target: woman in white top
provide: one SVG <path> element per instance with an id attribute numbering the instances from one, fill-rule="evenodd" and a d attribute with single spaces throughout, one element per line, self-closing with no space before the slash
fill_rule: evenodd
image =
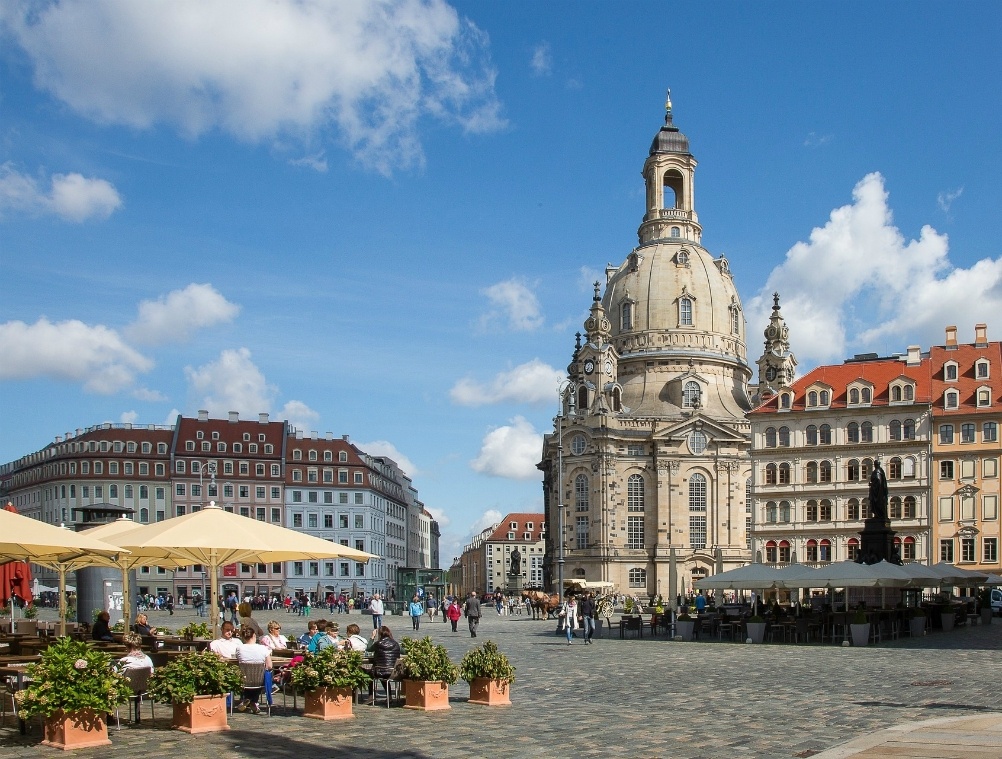
<path id="1" fill-rule="evenodd" d="M 258 642 L 273 650 L 278 649 L 284 649 L 288 648 L 288 639 L 280 633 L 282 627 L 276 620 L 272 620 L 267 623 L 268 634 L 258 638 Z"/>
<path id="2" fill-rule="evenodd" d="M 271 649 L 264 645 L 257 643 L 255 631 L 251 628 L 245 626 L 241 631 L 242 645 L 237 649 L 236 658 L 238 663 L 259 664 L 264 664 L 266 670 L 272 669 Z M 261 693 L 260 689 L 254 689 L 254 699 L 250 698 L 246 689 L 243 694 L 244 698 L 236 708 L 243 713 L 249 706 L 254 714 L 258 714 L 260 710 L 256 701 Z"/>
<path id="3" fill-rule="evenodd" d="M 348 634 L 348 638 L 344 642 L 344 651 L 355 651 L 363 653 L 367 650 L 368 642 L 360 633 L 360 629 L 359 625 L 353 623 L 348 625 L 346 630 Z"/>
<path id="4" fill-rule="evenodd" d="M 119 660 L 119 665 L 122 670 L 137 670 L 146 669 L 153 670 L 153 663 L 149 656 L 141 650 L 142 642 L 142 637 L 136 633 L 130 632 L 123 635 L 123 641 L 127 649 L 126 655 Z"/>

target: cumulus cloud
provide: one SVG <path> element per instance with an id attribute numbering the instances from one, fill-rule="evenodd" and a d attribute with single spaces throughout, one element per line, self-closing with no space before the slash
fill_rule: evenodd
<path id="1" fill-rule="evenodd" d="M 453 402 L 459 405 L 472 407 L 507 402 L 541 404 L 555 404 L 557 387 L 564 378 L 564 373 L 537 359 L 533 360 L 498 374 L 486 384 L 469 377 L 459 380 L 450 391 L 450 396 Z"/>
<path id="2" fill-rule="evenodd" d="M 534 48 L 530 62 L 530 66 L 534 75 L 539 76 L 549 75 L 552 71 L 552 56 L 549 43 L 544 42 L 539 44 Z"/>
<path id="3" fill-rule="evenodd" d="M 305 431 L 314 429 L 320 417 L 319 413 L 314 410 L 302 401 L 292 400 L 286 403 L 278 413 L 280 418 L 284 420 L 288 420 L 292 426 Z"/>
<path id="4" fill-rule="evenodd" d="M 43 377 L 66 381 L 81 382 L 86 390 L 103 394 L 115 393 L 132 385 L 138 375 L 152 369 L 153 362 L 125 343 L 116 331 L 102 325 L 88 325 L 76 319 L 55 323 L 43 318 L 31 325 L 15 320 L 0 325 L 0 353 L 3 357 L 0 367 L 0 379 L 25 379 Z"/>
<path id="5" fill-rule="evenodd" d="M 937 197 L 937 203 L 939 207 L 944 213 L 949 214 L 953 203 L 956 200 L 962 195 L 964 188 L 961 187 L 954 190 L 940 192 Z"/>
<path id="6" fill-rule="evenodd" d="M 158 391 L 142 387 L 138 387 L 132 391 L 133 397 L 139 400 L 147 402 L 159 402 L 166 401 L 167 397 Z"/>
<path id="7" fill-rule="evenodd" d="M 540 310 L 540 304 L 534 292 L 522 281 L 516 278 L 494 284 L 480 292 L 487 297 L 490 304 L 489 310 L 481 317 L 481 327 L 487 329 L 497 326 L 503 326 L 516 331 L 532 331 L 542 326 L 544 320 Z"/>
<path id="8" fill-rule="evenodd" d="M 231 321 L 238 314 L 240 307 L 226 300 L 211 284 L 193 284 L 183 289 L 173 291 L 155 301 L 143 301 L 139 306 L 137 320 L 126 328 L 126 334 L 134 341 L 146 344 L 159 344 L 184 341 L 197 329 Z"/>
<path id="9" fill-rule="evenodd" d="M 356 447 L 362 451 L 372 456 L 381 457 L 387 457 L 393 460 L 403 472 L 412 478 L 416 476 L 420 472 L 409 458 L 397 449 L 395 445 L 388 441 L 384 440 L 377 440 L 372 442 L 360 443 L 356 443 Z"/>
<path id="10" fill-rule="evenodd" d="M 290 159 L 289 164 L 295 166 L 309 168 L 319 173 L 325 173 L 329 170 L 324 150 L 319 152 L 296 159 Z"/>
<path id="11" fill-rule="evenodd" d="M 133 424 L 137 421 L 138 417 L 138 413 L 133 410 L 131 411 L 124 412 L 120 415 L 119 422 L 123 424 Z"/>
<path id="12" fill-rule="evenodd" d="M 211 416 L 223 417 L 230 411 L 237 411 L 246 414 L 256 414 L 269 410 L 277 388 L 267 382 L 264 375 L 251 359 L 251 352 L 246 348 L 223 350 L 217 360 L 196 368 L 186 367 L 184 371 L 192 391 L 201 397 L 199 408 L 208 410 Z"/>
<path id="13" fill-rule="evenodd" d="M 883 178 L 878 172 L 865 176 L 853 189 L 853 203 L 833 210 L 826 225 L 812 230 L 809 241 L 797 243 L 788 252 L 783 263 L 771 272 L 765 287 L 748 303 L 749 324 L 767 324 L 772 291 L 780 291 L 782 312 L 791 329 L 791 343 L 802 365 L 842 361 L 853 349 L 886 353 L 900 351 L 913 342 L 923 345 L 942 343 L 944 325 L 986 322 L 1002 308 L 1002 259 L 983 259 L 968 269 L 955 268 L 948 259 L 948 238 L 926 224 L 917 239 L 906 240 L 893 222 Z"/>
<path id="14" fill-rule="evenodd" d="M 484 530 L 490 528 L 499 523 L 504 516 L 502 512 L 496 509 L 488 509 L 471 525 L 468 533 L 468 537 L 472 538 Z"/>
<path id="15" fill-rule="evenodd" d="M 82 222 L 92 218 L 105 219 L 122 206 L 122 199 L 112 184 L 103 179 L 87 178 L 77 173 L 52 175 L 48 182 L 48 188 L 43 187 L 44 181 L 19 172 L 8 162 L 0 166 L 0 216 L 8 216 L 12 213 L 32 216 L 53 215 L 72 222 Z"/>
<path id="16" fill-rule="evenodd" d="M 803 143 L 805 147 L 821 147 L 828 144 L 834 139 L 834 135 L 830 134 L 819 134 L 813 131 L 808 134 Z"/>
<path id="17" fill-rule="evenodd" d="M 34 64 L 35 84 L 94 121 L 143 128 L 166 122 L 192 138 L 216 129 L 250 142 L 285 137 L 310 139 L 317 133 L 334 132 L 358 159 L 382 172 L 423 161 L 416 125 L 427 114 L 470 133 L 504 128 L 487 35 L 442 0 L 347 0 L 331 3 L 285 0 L 195 1 L 65 0 L 45 5 L 17 4 L 0 14 L 8 30 Z"/>
<path id="18" fill-rule="evenodd" d="M 482 474 L 510 479 L 527 480 L 541 477 L 536 465 L 540 459 L 543 441 L 543 436 L 534 429 L 531 423 L 521 416 L 516 416 L 509 424 L 491 430 L 483 439 L 479 455 L 470 464 L 472 469 Z"/>

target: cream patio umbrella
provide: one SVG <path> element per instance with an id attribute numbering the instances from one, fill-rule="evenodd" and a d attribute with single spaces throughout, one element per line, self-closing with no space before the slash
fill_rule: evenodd
<path id="1" fill-rule="evenodd" d="M 343 558 L 365 563 L 375 555 L 303 533 L 226 511 L 210 501 L 209 506 L 198 511 L 140 527 L 117 535 L 115 543 L 127 548 L 137 559 L 148 559 L 148 563 L 172 562 L 178 566 L 201 564 L 208 566 L 211 580 L 209 604 L 212 611 L 214 635 L 218 627 L 218 615 L 214 613 L 218 604 L 217 571 L 220 566 L 239 562 L 262 563 Z"/>
<path id="2" fill-rule="evenodd" d="M 66 616 L 65 573 L 87 566 L 114 566 L 122 555 L 128 553 L 115 545 L 104 542 L 85 533 L 77 532 L 4 510 L 0 511 L 0 560 L 24 560 L 54 569 L 59 572 L 60 634 L 65 635 Z"/>

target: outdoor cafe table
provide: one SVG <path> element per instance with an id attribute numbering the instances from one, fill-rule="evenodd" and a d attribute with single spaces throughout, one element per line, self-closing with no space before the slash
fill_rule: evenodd
<path id="1" fill-rule="evenodd" d="M 158 637 L 159 648 L 168 650 L 181 651 L 201 651 L 206 650 L 211 642 L 211 639 L 188 639 L 181 637 L 174 637 L 167 636 L 163 637 Z"/>
<path id="2" fill-rule="evenodd" d="M 13 699 L 13 693 L 23 689 L 26 679 L 26 668 L 30 662 L 26 662 L 22 664 L 0 666 L 0 678 L 10 679 Z M 19 728 L 20 735 L 26 734 L 26 721 L 18 712 Z"/>

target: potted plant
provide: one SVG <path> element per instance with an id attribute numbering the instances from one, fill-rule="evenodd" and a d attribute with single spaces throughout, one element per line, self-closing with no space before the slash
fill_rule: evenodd
<path id="1" fill-rule="evenodd" d="M 920 607 L 915 607 L 909 610 L 909 633 L 911 637 L 917 637 L 925 634 L 926 624 L 926 612 Z"/>
<path id="2" fill-rule="evenodd" d="M 128 701 L 132 689 L 123 676 L 113 669 L 110 655 L 89 647 L 86 643 L 63 637 L 53 643 L 42 653 L 40 662 L 29 666 L 26 673 L 29 679 L 27 687 L 14 694 L 23 716 L 41 715 L 44 719 L 44 745 L 64 749 L 84 748 L 109 745 L 105 715 Z"/>
<path id="3" fill-rule="evenodd" d="M 624 607 L 624 614 L 628 615 L 632 615 L 634 606 L 633 598 L 628 596 L 625 600 Z"/>
<path id="4" fill-rule="evenodd" d="M 205 639 L 211 638 L 211 630 L 206 622 L 200 623 L 192 622 L 178 629 L 177 635 L 186 639 L 186 640 Z"/>
<path id="5" fill-rule="evenodd" d="M 676 636 L 684 641 L 692 641 L 694 636 L 695 622 L 689 614 L 689 607 L 681 607 L 679 615 L 676 620 Z"/>
<path id="6" fill-rule="evenodd" d="M 869 641 L 870 633 L 870 624 L 864 609 L 860 608 L 852 614 L 850 621 L 850 631 L 853 646 L 867 646 Z"/>
<path id="7" fill-rule="evenodd" d="M 30 604 L 25 605 L 22 611 L 22 617 L 25 619 L 36 619 L 38 612 L 37 607 L 32 603 L 28 603 Z"/>
<path id="8" fill-rule="evenodd" d="M 749 618 L 746 624 L 746 628 L 748 637 L 747 640 L 756 644 L 760 644 L 764 641 L 764 637 L 767 624 L 764 618 L 756 614 Z"/>
<path id="9" fill-rule="evenodd" d="M 434 644 L 429 636 L 419 640 L 404 638 L 402 644 L 403 652 L 406 657 L 403 666 L 406 708 L 427 710 L 451 709 L 448 700 L 448 685 L 456 683 L 459 674 L 457 667 L 450 661 L 447 649 L 441 645 Z"/>
<path id="10" fill-rule="evenodd" d="M 955 626 L 956 614 L 952 606 L 944 606 L 940 614 L 942 631 L 948 631 L 953 630 Z"/>
<path id="11" fill-rule="evenodd" d="M 492 706 L 501 705 L 510 705 L 510 685 L 515 679 L 515 669 L 505 655 L 499 651 L 496 644 L 488 639 L 482 646 L 478 646 L 468 651 L 461 661 L 459 671 L 461 677 L 470 684 L 470 703 Z"/>
<path id="12" fill-rule="evenodd" d="M 354 691 L 367 686 L 371 678 L 362 668 L 363 658 L 361 653 L 356 651 L 344 651 L 332 646 L 313 653 L 306 653 L 303 661 L 291 670 L 291 678 L 294 685 L 305 692 L 304 717 L 324 720 L 353 718 L 352 707 Z"/>
<path id="13" fill-rule="evenodd" d="M 228 729 L 226 701 L 227 695 L 242 688 L 242 677 L 239 669 L 210 651 L 184 654 L 154 671 L 149 680 L 148 693 L 155 702 L 173 703 L 173 727 L 194 734 Z"/>

